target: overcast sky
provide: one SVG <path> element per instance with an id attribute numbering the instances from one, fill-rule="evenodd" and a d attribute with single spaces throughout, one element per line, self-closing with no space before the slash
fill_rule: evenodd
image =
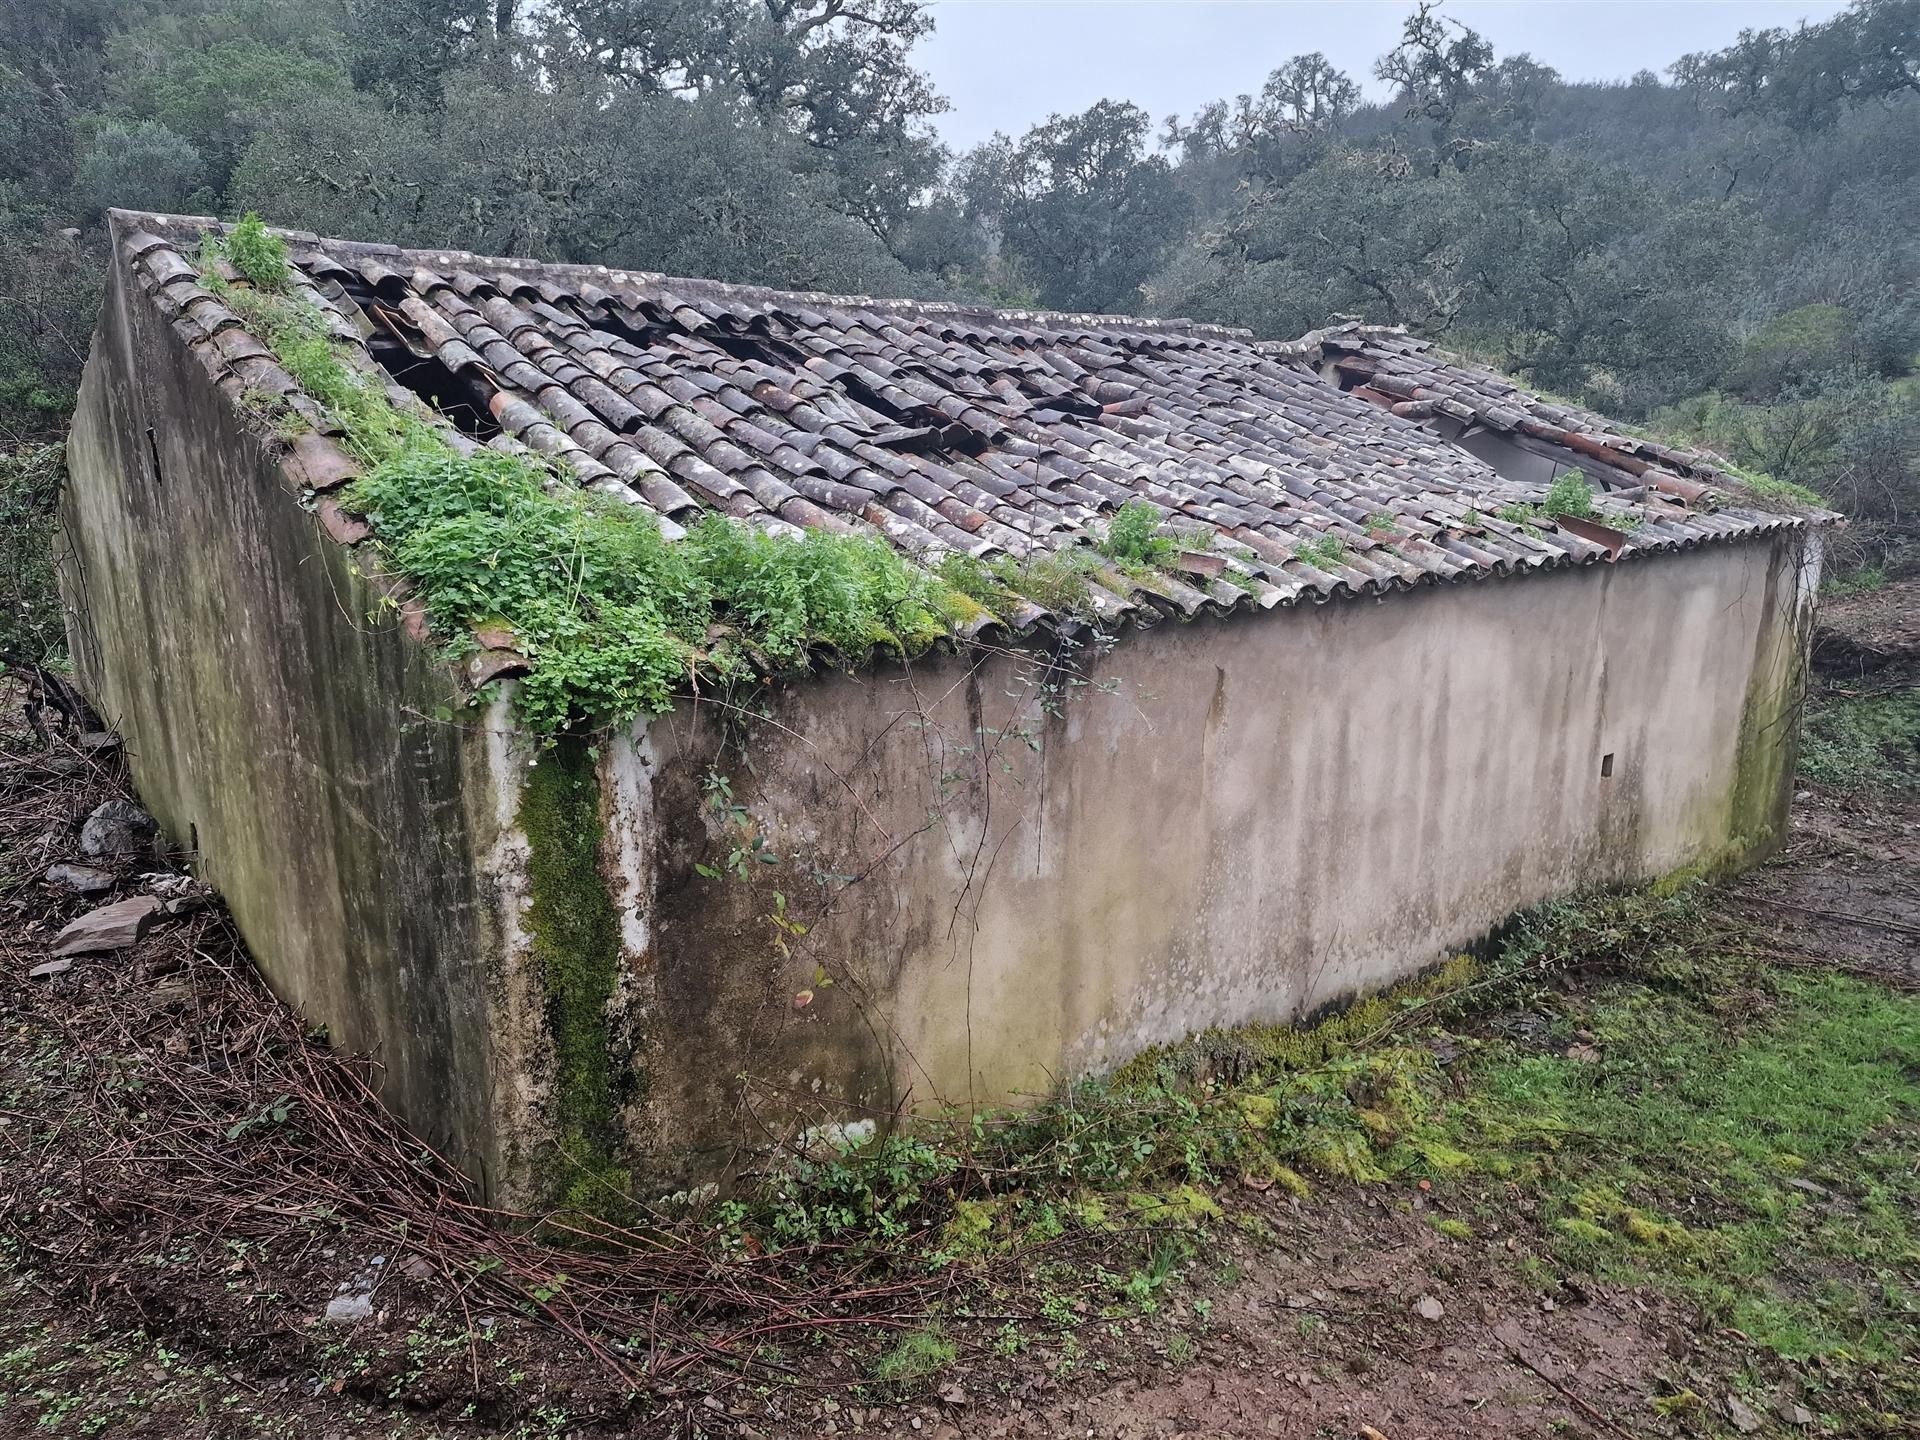
<path id="1" fill-rule="evenodd" d="M 1369 75 L 1373 60 L 1391 46 L 1411 5 L 1403 0 L 990 0 L 934 0 L 935 34 L 921 44 L 917 57 L 954 109 L 936 122 L 944 139 L 959 150 L 1002 130 L 1017 134 L 1055 112 L 1070 113 L 1103 98 L 1131 100 L 1159 121 L 1171 113 L 1189 114 L 1210 100 L 1258 90 L 1270 70 L 1292 55 L 1320 50 L 1378 97 L 1381 88 Z M 1844 7 L 1824 0 L 1454 0 L 1445 11 L 1487 36 L 1500 56 L 1525 51 L 1572 79 L 1624 79 L 1643 67 L 1659 71 L 1685 52 L 1727 45 L 1743 27 L 1790 26 L 1801 19 L 1821 19 Z"/>

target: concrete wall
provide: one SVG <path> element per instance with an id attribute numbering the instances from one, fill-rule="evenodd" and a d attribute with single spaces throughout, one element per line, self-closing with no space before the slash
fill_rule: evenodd
<path id="1" fill-rule="evenodd" d="M 1049 678 L 1025 655 L 956 659 L 778 689 L 758 721 L 687 706 L 608 756 L 635 971 L 649 1017 L 648 1092 L 627 1118 L 647 1149 L 720 1168 L 725 1146 L 820 1121 L 1027 1095 L 1210 1026 L 1290 1018 L 1415 972 L 1548 896 L 1762 854 L 1781 839 L 1795 742 L 1801 654 L 1818 567 L 1798 538 L 1258 617 L 1160 626 Z M 717 881 L 704 876 L 750 829 L 782 860 Z M 701 799 L 700 775 L 726 772 L 751 824 L 729 823 Z M 800 937 L 774 924 L 776 889 L 809 930 Z M 723 736 L 724 721 L 742 728 L 744 751 Z M 1043 703 L 1037 685 L 1069 681 Z M 816 869 L 859 882 L 816 882 Z"/>
<path id="2" fill-rule="evenodd" d="M 389 1100 L 429 1138 L 478 1168 L 496 1165 L 505 1139 L 494 1122 L 513 1083 L 513 1061 L 495 1038 L 501 922 L 494 894 L 504 815 L 493 775 L 499 747 L 481 728 L 440 724 L 430 717 L 457 701 L 450 674 L 427 646 L 402 634 L 398 617 L 365 578 L 356 553 L 335 540 L 179 337 L 115 266 L 72 429 L 62 520 L 72 558 L 61 575 L 79 676 L 105 718 L 125 734 L 137 788 L 175 845 L 199 850 L 200 872 L 219 888 L 272 985 L 338 1041 L 381 1062 Z"/>

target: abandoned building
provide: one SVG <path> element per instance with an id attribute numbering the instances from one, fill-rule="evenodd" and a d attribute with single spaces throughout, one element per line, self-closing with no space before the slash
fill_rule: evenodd
<path id="1" fill-rule="evenodd" d="M 658 1191 L 725 1173 L 743 1153 L 817 1128 L 1017 1100 L 1209 1027 L 1291 1019 L 1418 972 L 1550 896 L 1764 855 L 1783 835 L 1822 517 L 1767 510 L 1716 459 L 1636 437 L 1395 331 L 1346 325 L 1280 344 L 1208 325 L 797 293 L 287 234 L 291 291 L 322 318 L 339 356 L 457 449 L 537 454 L 553 473 L 652 513 L 669 540 L 711 511 L 782 535 L 823 528 L 878 536 L 911 560 L 1090 553 L 1129 501 L 1155 506 L 1176 553 L 1154 567 L 1088 566 L 1079 606 L 1025 593 L 915 658 L 839 655 L 765 679 L 744 707 L 692 690 L 668 711 L 555 747 L 524 731 L 512 702 L 530 667 L 511 633 L 439 634 L 352 500 L 362 466 L 238 302 L 246 275 L 200 249 L 213 221 L 115 212 L 113 270 L 71 437 L 64 584 L 78 673 L 127 744 L 141 795 L 224 898 L 274 987 L 338 1043 L 377 1057 L 394 1107 L 511 1201 L 543 1198 L 588 1157 Z"/>

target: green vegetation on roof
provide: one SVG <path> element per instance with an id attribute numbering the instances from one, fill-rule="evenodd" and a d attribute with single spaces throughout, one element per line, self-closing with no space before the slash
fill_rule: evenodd
<path id="1" fill-rule="evenodd" d="M 716 514 L 671 544 L 652 512 L 591 492 L 531 456 L 483 450 L 462 454 L 429 419 L 396 409 L 377 380 L 349 366 L 314 306 L 285 292 L 291 272 L 284 243 L 250 216 L 225 237 L 209 239 L 202 257 L 206 283 L 272 347 L 283 366 L 342 431 L 345 446 L 370 469 L 348 492 L 348 504 L 368 516 L 381 552 L 415 587 L 437 625 L 464 645 L 476 625 L 505 626 L 533 667 L 515 691 L 520 718 L 542 734 L 667 709 L 675 695 L 698 680 L 724 684 L 762 666 L 800 665 L 817 649 L 862 659 L 875 647 L 910 656 L 947 635 L 972 607 L 948 585 L 876 539 L 811 532 L 791 541 L 748 530 Z M 255 283 L 250 290 L 219 279 L 223 259 Z"/>

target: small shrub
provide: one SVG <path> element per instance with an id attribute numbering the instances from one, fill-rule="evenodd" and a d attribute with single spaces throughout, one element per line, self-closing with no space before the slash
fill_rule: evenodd
<path id="1" fill-rule="evenodd" d="M 1145 501 L 1133 500 L 1123 505 L 1110 522 L 1103 548 L 1111 557 L 1125 563 L 1148 566 L 1159 565 L 1171 559 L 1178 551 L 1177 542 L 1158 533 L 1162 522 L 1161 511 Z"/>
<path id="2" fill-rule="evenodd" d="M 1577 518 L 1592 518 L 1594 513 L 1592 488 L 1580 473 L 1570 471 L 1556 478 L 1549 487 L 1543 505 L 1545 512 L 1551 516 L 1565 515 Z"/>
<path id="3" fill-rule="evenodd" d="M 285 290 L 291 274 L 285 242 L 268 231 L 258 214 L 249 211 L 227 236 L 225 254 L 233 266 L 253 284 L 263 290 L 279 293 Z"/>
<path id="4" fill-rule="evenodd" d="M 28 446 L 0 456 L 0 657 L 12 657 L 29 664 L 59 665 L 65 656 L 64 619 L 57 592 L 54 560 L 55 506 L 65 473 L 63 445 Z"/>

